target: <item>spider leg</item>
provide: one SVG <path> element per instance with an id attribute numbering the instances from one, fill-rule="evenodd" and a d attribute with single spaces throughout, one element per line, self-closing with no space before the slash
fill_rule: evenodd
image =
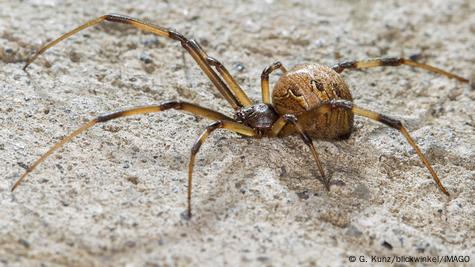
<path id="1" fill-rule="evenodd" d="M 281 117 L 274 123 L 272 127 L 271 132 L 273 136 L 277 136 L 286 124 L 292 123 L 300 135 L 305 144 L 309 147 L 312 153 L 314 159 L 317 165 L 319 171 L 321 175 L 327 190 L 329 189 L 329 181 L 325 179 L 325 173 L 320 160 L 316 149 L 313 143 L 311 138 L 305 133 L 300 124 L 296 116 L 291 114 L 286 114 Z"/>
<path id="2" fill-rule="evenodd" d="M 419 63 L 415 61 L 409 59 L 393 57 L 387 58 L 380 58 L 372 59 L 357 61 L 348 61 L 337 64 L 331 68 L 339 73 L 346 69 L 360 69 L 376 67 L 383 66 L 393 66 L 408 65 L 416 68 L 420 68 L 436 73 L 440 75 L 447 76 L 448 78 L 452 78 L 462 82 L 468 83 L 469 80 L 455 74 L 438 68 L 427 64 Z"/>
<path id="3" fill-rule="evenodd" d="M 245 136 L 252 137 L 257 135 L 255 131 L 251 128 L 239 123 L 231 121 L 221 120 L 215 122 L 208 126 L 205 130 L 196 140 L 191 150 L 191 155 L 189 163 L 188 172 L 188 192 L 187 196 L 188 204 L 188 218 L 191 218 L 191 205 L 192 183 L 193 169 L 195 162 L 196 154 L 198 153 L 201 146 L 212 132 L 217 129 L 222 128 Z"/>
<path id="4" fill-rule="evenodd" d="M 241 104 L 245 107 L 251 106 L 252 102 L 232 76 L 223 64 L 221 63 L 216 59 L 212 57 L 210 57 L 205 54 L 206 55 L 206 59 L 209 64 L 215 67 L 220 74 L 224 79 Z M 204 54 L 204 50 L 201 49 L 201 50 Z"/>
<path id="5" fill-rule="evenodd" d="M 193 58 L 215 86 L 221 94 L 229 103 L 234 109 L 237 109 L 243 106 L 243 105 L 232 93 L 228 87 L 213 69 L 208 61 L 207 57 L 202 48 L 194 41 L 188 39 L 181 34 L 173 30 L 150 24 L 137 19 L 121 15 L 113 14 L 104 15 L 89 21 L 82 25 L 62 35 L 58 38 L 46 44 L 28 59 L 27 62 L 23 68 L 25 70 L 36 58 L 47 50 L 63 40 L 85 29 L 103 22 L 106 21 L 117 23 L 128 24 L 138 29 L 175 40 L 180 42 L 182 46 Z"/>
<path id="6" fill-rule="evenodd" d="M 11 190 L 14 191 L 27 176 L 31 172 L 41 163 L 49 157 L 53 152 L 57 150 L 77 136 L 88 129 L 99 123 L 103 123 L 107 121 L 127 116 L 158 112 L 164 111 L 169 109 L 182 110 L 204 117 L 215 120 L 226 120 L 233 121 L 233 119 L 215 111 L 190 103 L 175 101 L 167 102 L 160 105 L 155 105 L 133 108 L 108 114 L 97 117 L 84 124 L 56 143 L 46 152 L 32 164 L 27 169 L 19 179 L 15 183 Z"/>
<path id="7" fill-rule="evenodd" d="M 279 69 L 284 73 L 288 72 L 284 66 L 283 66 L 281 62 L 277 61 L 264 69 L 261 75 L 261 81 L 262 99 L 263 103 L 267 104 L 271 104 L 270 98 L 269 79 L 269 75 L 274 71 L 278 69 Z"/>
<path id="8" fill-rule="evenodd" d="M 437 184 L 440 190 L 445 194 L 449 196 L 448 192 L 433 169 L 431 165 L 418 146 L 414 140 L 410 135 L 408 131 L 401 121 L 373 111 L 358 107 L 350 101 L 344 100 L 332 100 L 319 106 L 315 112 L 315 114 L 323 114 L 330 111 L 336 108 L 343 108 L 351 111 L 355 114 L 361 116 L 377 121 L 397 130 L 401 132 L 401 133 L 416 152 L 420 159 L 429 171 L 432 177 Z"/>

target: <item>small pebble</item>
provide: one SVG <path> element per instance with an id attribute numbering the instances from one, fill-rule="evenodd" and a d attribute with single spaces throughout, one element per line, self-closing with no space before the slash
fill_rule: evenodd
<path id="1" fill-rule="evenodd" d="M 390 250 L 394 249 L 393 248 L 393 246 L 389 243 L 387 241 L 383 241 L 381 245 L 386 248 Z"/>

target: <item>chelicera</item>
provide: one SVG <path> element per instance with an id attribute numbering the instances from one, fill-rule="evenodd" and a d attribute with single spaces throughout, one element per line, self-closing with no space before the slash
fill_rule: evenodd
<path id="1" fill-rule="evenodd" d="M 78 135 L 97 124 L 127 116 L 158 112 L 172 109 L 184 111 L 216 121 L 207 127 L 197 139 L 192 147 L 188 169 L 187 216 L 191 216 L 192 175 L 196 156 L 201 146 L 212 132 L 218 129 L 224 129 L 251 138 L 276 137 L 282 138 L 294 134 L 299 135 L 310 150 L 320 174 L 324 178 L 325 173 L 312 139 L 337 140 L 348 138 L 352 134 L 354 114 L 377 121 L 397 130 L 405 137 L 429 172 L 440 190 L 448 196 L 448 192 L 441 182 L 431 165 L 411 136 L 406 128 L 399 120 L 355 105 L 350 90 L 340 74 L 347 69 L 361 69 L 382 66 L 397 66 L 406 65 L 427 70 L 466 83 L 467 79 L 435 67 L 403 58 L 382 58 L 357 61 L 349 61 L 337 64 L 332 67 L 315 64 L 305 64 L 296 66 L 288 70 L 278 61 L 263 70 L 261 77 L 262 103 L 253 103 L 225 67 L 217 60 L 207 54 L 195 40 L 188 39 L 176 31 L 147 23 L 127 16 L 111 14 L 102 16 L 88 22 L 46 44 L 28 59 L 24 69 L 28 67 L 37 57 L 56 44 L 82 30 L 105 21 L 130 25 L 138 29 L 177 41 L 192 57 L 218 90 L 234 111 L 234 118 L 189 102 L 172 101 L 161 104 L 132 108 L 96 117 L 78 128 L 58 142 L 32 164 L 28 168 L 12 187 L 12 191 L 41 163 L 54 152 Z M 271 99 L 269 84 L 269 75 L 279 69 L 282 73 L 274 88 Z M 328 190 L 328 180 L 321 178 Z"/>

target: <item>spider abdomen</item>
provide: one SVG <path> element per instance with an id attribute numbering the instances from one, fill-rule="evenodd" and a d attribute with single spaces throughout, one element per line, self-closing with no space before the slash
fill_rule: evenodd
<path id="1" fill-rule="evenodd" d="M 335 109 L 325 114 L 318 114 L 312 111 L 324 103 L 330 100 L 347 100 L 352 101 L 352 97 L 348 87 L 340 75 L 330 68 L 326 66 L 314 64 L 305 64 L 296 66 L 281 76 L 274 88 L 272 96 L 272 102 L 277 112 L 282 115 L 287 114 L 292 114 L 297 116 L 301 124 L 307 133 L 313 137 L 321 139 L 339 139 L 347 137 L 351 134 L 353 123 L 353 115 L 351 111 L 343 109 Z M 288 125 L 283 130 L 280 135 L 285 136 L 295 133 L 294 125 Z"/>

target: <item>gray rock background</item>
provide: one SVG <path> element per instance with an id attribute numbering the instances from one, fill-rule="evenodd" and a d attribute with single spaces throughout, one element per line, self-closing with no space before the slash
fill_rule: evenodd
<path id="1" fill-rule="evenodd" d="M 414 152 L 399 133 L 380 124 L 361 118 L 356 119 L 355 132 L 349 140 L 334 143 L 315 141 L 326 169 L 334 183 L 328 193 L 316 179 L 318 175 L 309 151 L 299 138 L 251 140 L 221 130 L 211 136 L 198 155 L 193 192 L 194 217 L 188 222 L 179 215 L 186 209 L 186 176 L 190 149 L 193 142 L 210 121 L 174 111 L 122 119 L 98 126 L 77 138 L 35 170 L 14 194 L 9 189 L 25 168 L 57 140 L 97 114 L 175 99 L 186 100 L 230 114 L 231 110 L 192 60 L 176 42 L 140 32 L 130 27 L 109 23 L 84 31 L 49 51 L 32 65 L 27 76 L 21 69 L 27 56 L 42 44 L 90 19 L 111 12 L 125 14 L 175 29 L 198 40 L 209 54 L 224 62 L 252 99 L 260 101 L 260 74 L 263 68 L 279 59 L 288 67 L 301 63 L 333 64 L 342 60 L 384 56 L 418 56 L 418 60 L 452 71 L 466 77 L 473 77 L 475 58 L 475 3 L 469 0 L 395 1 L 275 1 L 164 1 L 88 1 L 29 0 L 0 2 L 0 172 L 0 265 L 5 266 L 290 266 L 349 266 L 348 256 L 404 256 L 465 255 L 475 262 L 475 177 L 475 91 L 467 84 L 406 67 L 350 71 L 342 74 L 352 89 L 356 104 L 400 118 L 404 121 L 452 195 L 449 199 L 439 191 Z"/>

